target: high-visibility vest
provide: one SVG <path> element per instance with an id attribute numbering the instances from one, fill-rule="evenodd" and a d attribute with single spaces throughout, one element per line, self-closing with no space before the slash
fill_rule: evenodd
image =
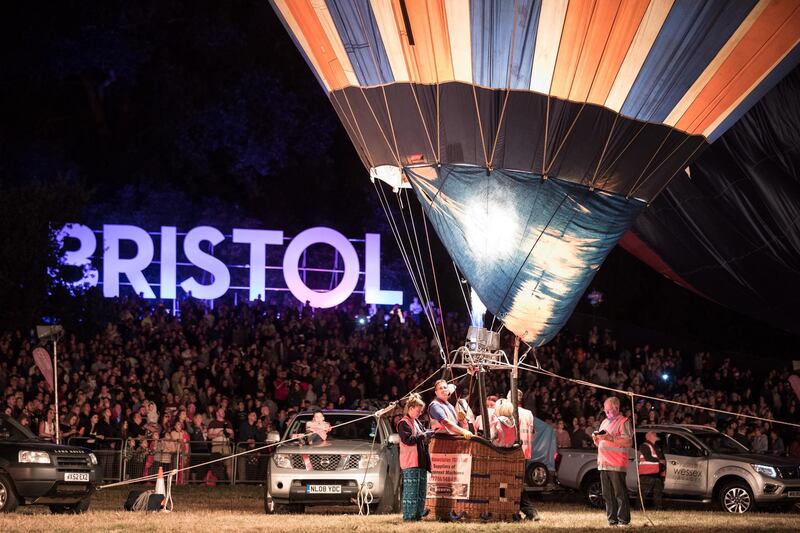
<path id="1" fill-rule="evenodd" d="M 513 418 L 508 425 L 507 421 L 502 421 L 497 418 L 495 418 L 492 425 L 495 431 L 492 442 L 499 447 L 510 447 L 514 446 L 516 439 L 516 429 L 513 423 Z"/>
<path id="2" fill-rule="evenodd" d="M 419 461 L 417 448 L 416 444 L 411 445 L 407 445 L 400 440 L 399 457 L 401 469 L 415 468 L 419 466 Z M 401 421 L 408 423 L 412 431 L 412 436 L 417 436 L 421 431 L 416 420 L 412 420 L 408 416 L 404 416 Z"/>
<path id="3" fill-rule="evenodd" d="M 658 475 L 660 471 L 660 463 L 657 461 L 647 461 L 640 447 L 638 459 L 638 470 L 640 475 Z M 649 442 L 644 442 L 641 447 L 648 446 L 650 449 L 652 457 L 657 457 L 655 449 Z"/>
<path id="4" fill-rule="evenodd" d="M 435 398 L 430 404 L 428 410 L 429 414 L 433 405 L 437 404 L 443 407 L 447 414 L 446 419 L 450 420 L 454 425 L 458 426 L 458 421 L 455 409 L 450 403 L 441 401 Z M 433 417 L 429 416 L 431 428 L 437 433 L 459 434 L 459 432 L 451 432 L 437 420 Z"/>
<path id="5" fill-rule="evenodd" d="M 534 415 L 531 411 L 523 407 L 519 407 L 519 425 L 520 439 L 525 459 L 528 460 L 532 458 L 532 453 L 535 435 Z"/>
<path id="6" fill-rule="evenodd" d="M 601 440 L 598 446 L 598 470 L 620 471 L 624 473 L 627 469 L 628 455 L 628 448 L 623 448 L 619 447 L 607 440 Z M 622 429 L 627 421 L 626 417 L 619 415 L 610 422 L 607 418 L 601 425 L 601 430 L 605 429 L 608 435 L 614 438 L 618 438 L 621 434 Z"/>

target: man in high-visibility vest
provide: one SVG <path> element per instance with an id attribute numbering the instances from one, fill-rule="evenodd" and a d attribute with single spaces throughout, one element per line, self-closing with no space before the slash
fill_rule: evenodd
<path id="1" fill-rule="evenodd" d="M 655 507 L 658 511 L 663 508 L 662 501 L 664 485 L 664 480 L 666 473 L 666 462 L 662 451 L 655 443 L 660 439 L 655 432 L 647 432 L 645 436 L 645 440 L 639 448 L 638 468 L 642 489 L 642 493 L 645 498 L 652 492 Z"/>
<path id="2" fill-rule="evenodd" d="M 620 413 L 620 403 L 618 398 L 611 396 L 604 401 L 604 411 L 607 417 L 601 424 L 600 429 L 592 435 L 593 441 L 598 448 L 598 469 L 600 473 L 603 497 L 605 502 L 609 526 L 628 526 L 630 522 L 630 509 L 626 481 L 626 473 L 628 461 L 628 452 L 632 444 L 632 426 L 629 420 Z"/>

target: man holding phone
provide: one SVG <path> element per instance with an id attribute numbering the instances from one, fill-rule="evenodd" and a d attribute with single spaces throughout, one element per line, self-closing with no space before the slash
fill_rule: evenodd
<path id="1" fill-rule="evenodd" d="M 613 396 L 606 399 L 603 406 L 606 418 L 601 424 L 600 429 L 592 435 L 593 442 L 598 448 L 598 469 L 600 473 L 603 497 L 605 502 L 609 526 L 627 527 L 630 523 L 630 509 L 626 483 L 626 473 L 628 461 L 628 451 L 632 444 L 632 426 L 629 420 L 620 413 L 620 400 Z"/>

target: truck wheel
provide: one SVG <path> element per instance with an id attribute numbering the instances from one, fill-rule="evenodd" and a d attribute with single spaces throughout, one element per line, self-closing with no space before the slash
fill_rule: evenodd
<path id="1" fill-rule="evenodd" d="M 50 505 L 49 508 L 52 513 L 57 514 L 81 514 L 87 511 L 91 502 L 91 497 L 87 497 L 74 504 Z"/>
<path id="2" fill-rule="evenodd" d="M 549 472 L 546 466 L 542 463 L 538 462 L 533 462 L 526 468 L 525 481 L 525 485 L 531 487 L 542 488 L 546 486 L 549 481 Z"/>
<path id="3" fill-rule="evenodd" d="M 296 514 L 302 514 L 305 510 L 305 506 L 302 504 L 280 504 L 275 502 L 270 493 L 268 483 L 266 483 L 264 491 L 264 510 L 265 514 L 285 514 L 289 513 Z"/>
<path id="4" fill-rule="evenodd" d="M 266 514 L 275 514 L 277 511 L 277 506 L 274 501 L 269 491 L 268 484 L 269 483 L 265 484 L 264 503 L 264 510 Z"/>
<path id="5" fill-rule="evenodd" d="M 742 481 L 730 481 L 725 484 L 719 492 L 718 497 L 718 504 L 722 511 L 734 514 L 740 514 L 752 511 L 754 508 L 754 499 L 751 491 L 748 485 Z"/>
<path id="6" fill-rule="evenodd" d="M 387 477 L 384 486 L 384 491 L 375 509 L 376 514 L 388 514 L 398 512 L 400 505 L 399 498 L 399 494 L 396 493 L 393 481 L 387 474 Z"/>
<path id="7" fill-rule="evenodd" d="M 6 475 L 0 474 L 0 512 L 6 513 L 10 513 L 15 511 L 18 505 L 18 500 L 12 484 L 10 480 Z"/>
<path id="8" fill-rule="evenodd" d="M 605 506 L 602 494 L 602 487 L 599 474 L 595 472 L 586 475 L 581 485 L 580 489 L 585 501 L 590 507 L 597 508 L 602 508 Z"/>

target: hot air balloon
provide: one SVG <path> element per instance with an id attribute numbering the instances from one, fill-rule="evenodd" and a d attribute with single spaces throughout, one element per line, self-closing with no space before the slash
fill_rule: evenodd
<path id="1" fill-rule="evenodd" d="M 563 326 L 602 262 L 644 209 L 700 154 L 799 62 L 800 1 L 784 0 L 270 0 L 324 89 L 372 178 L 384 181 L 396 189 L 413 189 L 429 221 L 474 291 L 505 327 L 532 346 L 544 345 Z"/>

